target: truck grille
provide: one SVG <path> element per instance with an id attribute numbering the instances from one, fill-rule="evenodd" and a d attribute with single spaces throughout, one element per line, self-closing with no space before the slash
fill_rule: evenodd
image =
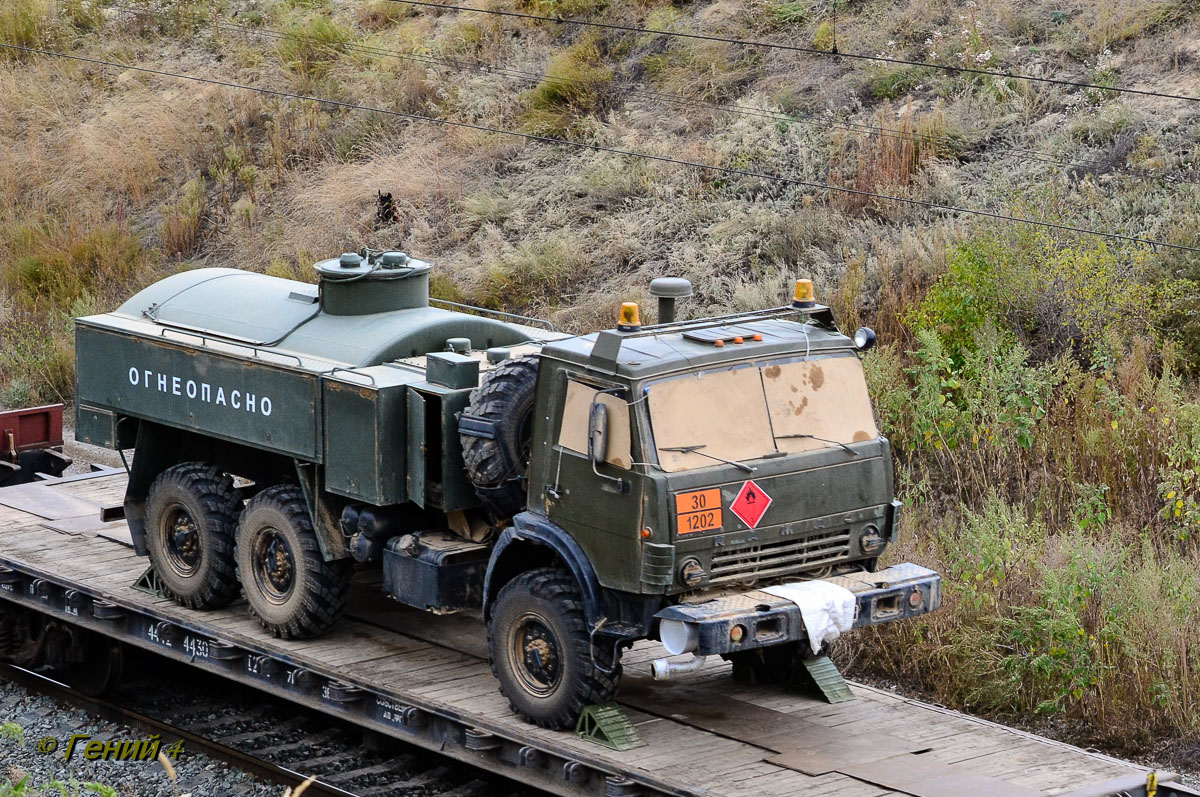
<path id="1" fill-rule="evenodd" d="M 799 539 L 773 541 L 714 552 L 709 584 L 713 585 L 732 582 L 746 582 L 780 576 L 817 568 L 845 559 L 849 555 L 850 529 L 840 529 L 812 535 Z"/>

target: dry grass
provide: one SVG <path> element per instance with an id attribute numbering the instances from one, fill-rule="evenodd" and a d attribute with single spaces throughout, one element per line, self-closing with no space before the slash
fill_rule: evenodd
<path id="1" fill-rule="evenodd" d="M 175 268 L 231 264 L 309 280 L 312 261 L 361 246 L 397 246 L 437 262 L 433 289 L 438 296 L 549 316 L 563 329 L 582 331 L 609 324 L 621 299 L 642 300 L 650 278 L 670 274 L 691 278 L 696 295 L 680 308 L 686 316 L 778 305 L 797 277 L 812 277 L 845 326 L 866 323 L 880 331 L 881 411 L 895 427 L 894 442 L 925 439 L 895 419 L 913 415 L 915 351 L 929 351 L 910 321 L 979 226 L 926 210 L 825 194 L 819 190 L 370 115 L 25 56 L 0 62 L 0 403 L 22 403 L 70 395 L 69 315 L 111 308 L 137 287 Z M 1158 237 L 1193 246 L 1199 233 L 1194 197 L 1168 182 L 1136 179 L 1129 171 L 1178 170 L 1195 156 L 1196 127 L 1176 105 L 902 69 L 867 72 L 850 63 L 651 36 L 583 36 L 565 26 L 413 11 L 395 3 L 261 2 L 238 19 L 303 36 L 284 43 L 206 28 L 201 3 L 182 2 L 141 26 L 115 14 L 105 23 L 71 0 L 17 0 L 0 10 L 0 39 L 66 43 L 83 54 L 333 97 L 405 112 L 579 139 L 704 163 Z M 928 534 L 909 541 L 914 557 L 960 575 L 983 564 L 967 555 L 984 530 L 1013 534 L 1029 516 L 1045 520 L 993 597 L 1016 596 L 1013 613 L 971 608 L 969 591 L 950 592 L 942 615 L 877 636 L 859 652 L 861 665 L 914 679 L 945 701 L 1001 713 L 1027 711 L 1050 699 L 1067 716 L 1108 719 L 1114 711 L 1151 712 L 1160 731 L 1195 708 L 1193 651 L 1179 634 L 1149 625 L 1153 590 L 1185 591 L 1181 574 L 1197 557 L 1186 545 L 1136 546 L 1138 533 L 1163 530 L 1164 484 L 1174 477 L 1161 457 L 1187 453 L 1150 423 L 1152 415 L 1183 425 L 1189 387 L 1171 404 L 1145 391 L 1147 373 L 1158 380 L 1171 350 L 1194 369 L 1200 362 L 1194 311 L 1179 307 L 1147 350 L 1124 340 L 1099 348 L 1119 355 L 1107 382 L 1090 352 L 1055 389 L 1072 401 L 1049 407 L 1029 449 L 911 450 L 901 459 L 901 485 Z M 841 50 L 974 63 L 1061 76 L 1167 85 L 1184 80 L 1198 21 L 1189 4 L 1123 0 L 1094 15 L 1083 4 L 907 2 L 885 6 L 839 6 L 835 40 Z M 1074 561 L 1102 563 L 1116 574 L 1102 605 L 1129 612 L 1122 639 L 1144 638 L 1108 659 L 1088 648 L 1098 668 L 1083 698 L 1024 667 L 1033 655 L 1003 665 L 1012 648 L 1027 652 L 1073 615 L 1036 615 L 1068 583 L 1054 578 Z M 833 46 L 835 28 L 827 3 L 614 4 L 590 0 L 510 0 L 506 8 Z M 537 82 L 515 74 L 421 63 L 348 49 L 355 42 L 405 54 L 449 55 L 550 76 Z M 1163 251 L 1139 277 L 1149 288 L 1200 272 L 1196 258 Z M 1020 314 L 997 318 L 1041 356 L 1062 339 L 1025 327 Z M 663 101 L 626 87 L 748 107 L 768 116 Z M 1074 534 L 1079 506 L 1100 514 L 1100 501 L 1114 513 L 1101 533 Z M 1105 169 L 1067 172 L 1038 154 L 1105 162 Z M 379 191 L 395 195 L 398 219 L 381 224 L 375 216 Z M 934 673 L 955 662 L 954 679 L 922 680 L 911 661 Z M 1139 672 L 1136 691 L 1113 680 L 1122 668 Z M 976 499 L 999 482 L 1004 493 L 986 506 Z M 1079 242 L 1062 238 L 1051 254 L 1072 253 Z M 1108 623 L 1076 615 L 1086 634 Z M 1062 310 L 1041 291 L 1038 313 Z M 1116 399 L 1096 383 L 1120 384 Z M 803 123 L 771 118 L 784 109 Z"/>
<path id="2" fill-rule="evenodd" d="M 200 234 L 206 208 L 206 181 L 201 177 L 196 177 L 186 183 L 181 190 L 181 197 L 177 203 L 166 208 L 160 234 L 164 254 L 186 257 L 193 253 L 200 240 Z"/>
<path id="3" fill-rule="evenodd" d="M 873 131 L 840 138 L 831 153 L 829 172 L 833 183 L 862 193 L 856 194 L 840 193 L 835 196 L 835 206 L 847 213 L 859 213 L 868 209 L 889 211 L 892 207 L 865 195 L 869 193 L 898 194 L 903 195 L 925 165 L 950 153 L 944 115 L 938 110 L 918 115 L 909 108 L 897 115 L 889 104 L 885 102 L 879 110 L 871 127 Z"/>

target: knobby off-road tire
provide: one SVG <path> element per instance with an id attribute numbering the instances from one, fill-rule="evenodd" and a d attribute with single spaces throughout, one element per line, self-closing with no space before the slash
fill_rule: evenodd
<path id="1" fill-rule="evenodd" d="M 281 638 L 306 638 L 319 635 L 333 625 L 343 613 L 348 595 L 351 566 L 350 560 L 324 561 L 302 491 L 295 485 L 278 485 L 262 490 L 247 503 L 237 530 L 237 569 L 251 612 L 268 631 Z"/>
<path id="2" fill-rule="evenodd" d="M 480 386 L 472 391 L 466 414 L 493 422 L 494 440 L 464 434 L 460 436 L 467 475 L 485 504 L 501 517 L 510 517 L 523 509 L 526 501 L 525 478 L 528 472 L 538 361 L 535 357 L 519 357 L 502 363 L 484 375 Z"/>
<path id="3" fill-rule="evenodd" d="M 190 462 L 174 466 L 162 472 L 151 485 L 146 505 L 146 542 L 151 563 L 163 584 L 177 603 L 192 608 L 214 608 L 227 605 L 237 597 L 239 590 L 235 569 L 235 530 L 241 502 L 231 477 L 214 466 L 203 462 Z"/>
<path id="4" fill-rule="evenodd" d="M 615 696 L 620 676 L 620 661 L 614 661 L 612 647 L 595 649 L 595 660 L 586 622 L 582 597 L 573 577 L 563 569 L 541 568 L 523 573 L 504 586 L 497 597 L 488 631 L 489 656 L 493 672 L 500 681 L 500 691 L 508 699 L 513 710 L 529 722 L 551 729 L 573 729 L 584 706 L 609 702 Z"/>

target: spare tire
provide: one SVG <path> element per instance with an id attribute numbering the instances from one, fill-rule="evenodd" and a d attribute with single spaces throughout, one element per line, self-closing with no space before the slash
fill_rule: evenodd
<path id="1" fill-rule="evenodd" d="M 484 376 L 479 387 L 472 391 L 469 405 L 459 420 L 459 430 L 467 474 L 481 500 L 498 520 L 510 518 L 525 507 L 536 386 L 539 360 L 535 357 L 520 357 L 503 362 Z"/>

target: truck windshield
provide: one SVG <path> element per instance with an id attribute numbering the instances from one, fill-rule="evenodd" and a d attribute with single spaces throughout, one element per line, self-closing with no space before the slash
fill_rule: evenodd
<path id="1" fill-rule="evenodd" d="M 699 372 L 654 383 L 647 388 L 647 404 L 660 467 L 668 473 L 711 466 L 719 460 L 739 463 L 779 453 L 794 453 L 874 439 L 879 437 L 860 361 L 853 354 L 811 360 L 763 363 L 726 370 Z"/>

